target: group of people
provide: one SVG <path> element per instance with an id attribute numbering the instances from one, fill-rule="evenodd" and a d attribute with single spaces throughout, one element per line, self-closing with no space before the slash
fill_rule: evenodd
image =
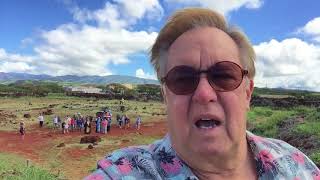
<path id="1" fill-rule="evenodd" d="M 107 134 L 110 130 L 111 129 L 112 115 L 111 110 L 106 110 L 108 111 L 103 111 L 105 112 L 98 114 L 100 115 L 97 115 L 95 123 L 96 125 L 96 133 L 98 133 Z"/>
<path id="2" fill-rule="evenodd" d="M 98 133 L 107 134 L 111 129 L 112 118 L 112 114 L 111 110 L 106 110 L 101 113 L 97 114 L 95 119 L 91 116 L 84 116 L 80 114 L 82 113 L 77 113 L 72 116 L 67 115 L 62 120 L 59 115 L 54 115 L 52 120 L 53 124 L 53 129 L 56 130 L 61 128 L 62 134 L 65 134 L 71 132 L 83 132 L 86 134 L 90 134 L 92 130 L 93 124 L 95 125 L 95 132 Z M 122 129 L 122 128 L 126 129 L 130 128 L 130 118 L 125 114 L 121 115 L 117 113 L 116 118 L 118 125 L 118 127 Z M 22 120 L 19 125 L 19 131 L 23 139 L 26 131 L 25 124 Z M 135 129 L 140 130 L 141 125 L 142 121 L 140 115 L 138 115 L 135 122 Z M 40 129 L 44 126 L 44 117 L 42 113 L 39 113 L 38 120 Z"/>
<path id="3" fill-rule="evenodd" d="M 82 132 L 82 131 L 86 134 L 90 134 L 91 132 L 91 122 L 93 121 L 93 117 L 89 116 L 83 116 L 79 113 L 76 114 L 72 116 L 67 115 L 62 121 L 59 116 L 55 115 L 53 118 L 53 121 L 54 129 L 58 129 L 60 126 L 63 134 L 71 132 L 77 132 L 75 131 Z"/>
<path id="4" fill-rule="evenodd" d="M 83 116 L 79 113 L 78 113 L 71 117 L 72 116 L 66 116 L 62 122 L 61 122 L 60 117 L 55 115 L 53 119 L 54 128 L 58 128 L 60 123 L 61 123 L 62 132 L 64 134 L 70 132 L 78 131 L 82 132 L 82 131 L 86 134 L 90 134 L 92 130 L 91 129 L 95 124 L 95 132 L 98 133 L 106 134 L 111 130 L 112 118 L 112 114 L 111 110 L 107 110 L 102 113 L 97 114 L 95 119 L 91 116 Z M 122 129 L 122 128 L 126 129 L 130 128 L 130 118 L 126 115 L 122 115 L 122 116 L 118 114 L 117 113 L 116 118 L 118 125 L 118 127 Z M 140 114 L 136 117 L 135 128 L 140 131 L 141 123 L 142 123 Z"/>
<path id="5" fill-rule="evenodd" d="M 121 116 L 122 115 L 117 114 L 116 118 L 118 123 L 118 127 L 122 129 L 122 128 L 126 129 L 130 128 L 130 118 L 125 114 Z M 142 116 L 138 115 L 135 122 L 135 129 L 140 130 L 141 125 L 142 121 L 141 123 L 141 117 Z"/>

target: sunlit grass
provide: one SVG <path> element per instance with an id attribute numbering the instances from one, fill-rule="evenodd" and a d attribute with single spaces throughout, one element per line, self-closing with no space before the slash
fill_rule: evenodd
<path id="1" fill-rule="evenodd" d="M 52 174 L 46 170 L 43 169 L 38 167 L 31 164 L 27 165 L 27 160 L 15 155 L 6 153 L 0 153 L 0 179 L 7 180 L 44 180 L 42 179 L 50 180 L 63 179 L 61 178 L 63 177 Z"/>
<path id="2" fill-rule="evenodd" d="M 272 109 L 269 107 L 253 107 L 249 113 L 248 111 L 248 122 L 252 124 L 253 125 L 252 132 L 258 135 L 269 137 L 273 137 L 273 138 L 277 137 L 278 131 L 278 126 L 277 126 L 280 122 L 289 118 L 295 115 L 296 113 L 295 111 L 291 110 L 276 110 Z"/>
<path id="3" fill-rule="evenodd" d="M 304 123 L 296 126 L 294 130 L 295 130 L 295 132 L 307 135 L 315 135 L 320 138 L 320 122 L 307 122 L 309 123 Z"/>
<path id="4" fill-rule="evenodd" d="M 320 109 L 316 109 L 313 111 L 308 113 L 305 117 L 304 122 L 298 125 L 294 128 L 294 131 L 297 133 L 308 135 L 314 135 L 320 138 Z"/>

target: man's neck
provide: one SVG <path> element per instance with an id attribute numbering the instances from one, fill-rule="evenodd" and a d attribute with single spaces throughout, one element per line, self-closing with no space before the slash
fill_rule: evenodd
<path id="1" fill-rule="evenodd" d="M 216 179 L 214 180 L 223 179 L 257 179 L 255 164 L 254 157 L 251 151 L 250 147 L 247 143 L 243 143 L 242 147 L 238 147 L 234 152 L 230 152 L 229 155 L 222 156 L 216 157 L 218 156 L 208 159 L 209 158 L 203 159 L 198 161 L 203 165 L 205 164 L 205 166 L 197 166 L 196 164 L 190 164 L 190 167 L 199 167 L 197 168 L 192 168 L 193 173 L 200 179 Z"/>

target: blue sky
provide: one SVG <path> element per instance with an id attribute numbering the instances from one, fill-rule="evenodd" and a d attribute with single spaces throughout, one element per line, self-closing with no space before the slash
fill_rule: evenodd
<path id="1" fill-rule="evenodd" d="M 283 0 L 279 1 L 271 0 L 139 0 L 115 0 L 111 1 L 101 0 L 30 0 L 26 1 L 16 0 L 2 0 L 0 6 L 0 72 L 23 72 L 37 74 L 64 75 L 68 74 L 85 75 L 98 75 L 119 74 L 150 78 L 155 78 L 155 74 L 148 60 L 148 51 L 164 22 L 176 9 L 193 6 L 214 9 L 224 14 L 230 23 L 239 26 L 247 35 L 253 44 L 257 54 L 257 75 L 255 79 L 256 86 L 263 87 L 272 87 L 295 88 L 320 91 L 320 61 L 320 1 L 314 0 Z"/>

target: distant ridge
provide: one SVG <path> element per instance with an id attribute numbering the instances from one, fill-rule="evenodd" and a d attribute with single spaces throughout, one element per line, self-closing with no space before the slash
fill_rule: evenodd
<path id="1" fill-rule="evenodd" d="M 159 84 L 158 80 L 146 79 L 131 76 L 121 75 L 98 76 L 80 76 L 72 75 L 58 76 L 40 75 L 36 75 L 24 73 L 8 73 L 0 72 L 0 83 L 4 83 L 13 82 L 20 80 L 29 80 L 46 81 L 63 82 L 67 82 L 85 84 L 109 84 L 113 83 L 128 84 Z"/>

